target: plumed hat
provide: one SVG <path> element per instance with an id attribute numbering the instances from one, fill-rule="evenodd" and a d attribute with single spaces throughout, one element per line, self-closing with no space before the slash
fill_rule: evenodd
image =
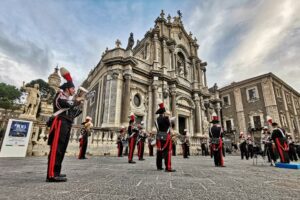
<path id="1" fill-rule="evenodd" d="M 73 83 L 73 81 L 69 71 L 63 67 L 61 69 L 60 67 L 60 72 L 61 76 L 68 82 L 62 84 L 59 88 L 63 90 L 66 90 L 64 89 L 75 87 Z"/>
<path id="2" fill-rule="evenodd" d="M 161 101 L 157 101 L 159 102 L 158 106 L 159 104 L 159 108 L 156 112 L 156 114 L 162 114 L 166 112 L 166 110 L 164 106 L 164 103 Z"/>

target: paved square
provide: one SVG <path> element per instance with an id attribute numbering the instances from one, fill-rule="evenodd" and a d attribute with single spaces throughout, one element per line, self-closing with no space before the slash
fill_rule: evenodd
<path id="1" fill-rule="evenodd" d="M 253 166 L 252 160 L 245 160 L 241 161 L 239 156 L 227 156 L 225 159 L 226 168 L 217 168 L 213 166 L 213 162 L 209 157 L 193 156 L 188 159 L 183 159 L 182 156 L 172 157 L 172 163 L 177 172 L 173 173 L 168 173 L 161 171 L 157 171 L 155 167 L 155 157 L 149 157 L 145 156 L 146 161 L 138 161 L 135 165 L 127 163 L 126 157 L 119 158 L 113 157 L 92 157 L 86 160 L 79 160 L 74 157 L 66 157 L 63 163 L 63 173 L 67 174 L 68 182 L 64 183 L 45 183 L 47 159 L 46 157 L 8 158 L 0 158 L 0 199 L 107 199 L 209 199 L 300 199 L 300 170 L 282 169 L 271 167 L 267 164 L 262 166 L 260 161 L 257 166 Z"/>

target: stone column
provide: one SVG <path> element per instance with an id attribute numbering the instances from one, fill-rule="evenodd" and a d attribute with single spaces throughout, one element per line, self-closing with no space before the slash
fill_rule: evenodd
<path id="1" fill-rule="evenodd" d="M 121 120 L 122 124 L 127 124 L 128 120 L 130 104 L 130 90 L 131 80 L 132 78 L 131 74 L 124 74 L 125 83 L 124 88 L 122 95 L 122 115 Z"/>
<path id="2" fill-rule="evenodd" d="M 196 131 L 195 136 L 199 136 L 201 132 L 201 122 L 202 122 L 200 110 L 200 96 L 199 98 L 198 94 L 194 94 L 195 110 L 195 129 L 196 127 L 195 131 L 195 133 Z"/>
<path id="3" fill-rule="evenodd" d="M 290 115 L 287 104 L 286 96 L 284 95 L 286 95 L 283 86 L 282 89 L 282 98 L 284 103 L 285 113 L 287 123 L 288 131 L 292 133 L 293 132 L 292 127 Z M 292 95 L 290 95 L 290 98 L 292 98 Z"/>
<path id="4" fill-rule="evenodd" d="M 177 112 L 176 114 L 176 87 L 175 89 L 171 91 L 171 95 L 172 103 L 171 108 L 172 106 L 172 116 L 176 116 Z"/>
<path id="5" fill-rule="evenodd" d="M 153 63 L 154 61 L 153 65 L 154 69 L 158 69 L 159 62 L 158 59 L 158 50 L 159 42 L 157 33 L 154 34 L 154 40 L 153 38 L 154 44 L 154 59 Z"/>
<path id="6" fill-rule="evenodd" d="M 202 84 L 206 87 L 207 87 L 207 83 L 206 74 L 206 68 L 203 69 L 204 77 L 204 84 Z"/>
<path id="7" fill-rule="evenodd" d="M 203 76 L 202 75 L 203 73 L 200 61 L 197 65 L 198 69 L 198 75 L 199 79 L 198 77 L 199 81 L 199 88 L 202 88 L 203 86 Z"/>
<path id="8" fill-rule="evenodd" d="M 158 84 L 156 80 L 155 79 L 159 79 L 156 77 L 154 77 L 154 80 L 152 85 L 152 97 L 153 101 L 151 102 L 153 102 L 152 107 L 153 114 L 152 119 L 154 120 L 152 120 L 153 122 L 152 127 L 154 127 L 155 129 L 155 127 L 154 123 L 156 119 L 156 115 L 155 113 L 158 108 L 157 97 L 158 99 Z"/>

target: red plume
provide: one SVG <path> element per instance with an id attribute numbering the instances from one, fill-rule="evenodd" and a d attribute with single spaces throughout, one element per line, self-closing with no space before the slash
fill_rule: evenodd
<path id="1" fill-rule="evenodd" d="M 72 78 L 69 71 L 63 67 L 61 69 L 60 67 L 60 72 L 61 76 L 63 76 L 65 80 L 69 81 L 67 82 L 72 81 Z"/>

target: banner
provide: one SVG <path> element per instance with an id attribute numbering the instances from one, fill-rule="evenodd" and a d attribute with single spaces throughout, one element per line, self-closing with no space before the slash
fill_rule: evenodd
<path id="1" fill-rule="evenodd" d="M 33 121 L 18 120 L 14 119 L 10 119 L 8 123 L 1 149 L 0 153 L 0 157 L 25 157 L 26 155 L 29 140 L 31 136 L 32 122 Z"/>

